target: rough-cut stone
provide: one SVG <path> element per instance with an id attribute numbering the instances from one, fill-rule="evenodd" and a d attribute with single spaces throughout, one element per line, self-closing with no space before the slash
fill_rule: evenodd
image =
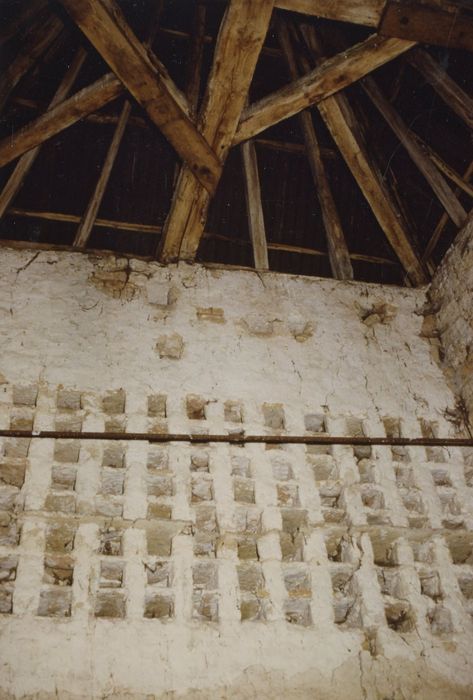
<path id="1" fill-rule="evenodd" d="M 192 490 L 191 501 L 195 503 L 212 500 L 213 496 L 212 481 L 209 479 L 207 479 L 203 477 L 192 477 Z"/>
<path id="2" fill-rule="evenodd" d="M 79 461 L 80 443 L 76 440 L 56 440 L 54 448 L 54 461 L 74 463 Z"/>
<path id="3" fill-rule="evenodd" d="M 26 466 L 27 465 L 26 460 L 18 459 L 7 462 L 0 463 L 0 485 L 4 484 L 20 488 L 24 485 Z"/>
<path id="4" fill-rule="evenodd" d="M 204 307 L 200 307 L 196 309 L 196 313 L 198 320 L 203 321 L 209 321 L 215 323 L 225 323 L 224 312 L 223 308 L 214 307 L 202 308 Z"/>
<path id="5" fill-rule="evenodd" d="M 46 556 L 44 564 L 44 571 L 43 582 L 45 583 L 63 586 L 71 586 L 73 579 L 73 560 L 68 556 L 59 556 Z"/>
<path id="6" fill-rule="evenodd" d="M 125 447 L 117 443 L 111 443 L 104 449 L 102 461 L 102 466 L 121 468 L 125 466 Z"/>
<path id="7" fill-rule="evenodd" d="M 55 587 L 46 590 L 42 590 L 40 594 L 39 603 L 37 614 L 40 616 L 57 617 L 69 617 L 71 614 L 72 591 L 68 588 L 60 587 Z"/>
<path id="8" fill-rule="evenodd" d="M 71 552 L 73 550 L 76 531 L 76 525 L 71 522 L 60 522 L 49 524 L 46 535 L 46 551 L 61 553 Z"/>
<path id="9" fill-rule="evenodd" d="M 284 430 L 285 426 L 284 408 L 282 404 L 273 404 L 265 403 L 262 408 L 263 412 L 264 421 L 264 425 L 275 430 Z"/>
<path id="10" fill-rule="evenodd" d="M 166 395 L 160 394 L 156 394 L 148 397 L 148 416 L 153 417 L 166 418 L 166 403 L 167 399 Z"/>
<path id="11" fill-rule="evenodd" d="M 100 531 L 100 543 L 99 550 L 101 554 L 117 556 L 122 555 L 122 540 L 123 532 L 119 530 L 110 529 Z"/>
<path id="12" fill-rule="evenodd" d="M 13 404 L 16 406 L 29 406 L 33 407 L 37 405 L 36 404 L 38 393 L 38 389 L 37 385 L 13 385 Z"/>
<path id="13" fill-rule="evenodd" d="M 81 392 L 76 390 L 66 389 L 61 387 L 58 389 L 56 403 L 58 409 L 76 411 L 80 410 L 81 406 Z"/>
<path id="14" fill-rule="evenodd" d="M 71 514 L 75 512 L 76 506 L 76 499 L 75 494 L 65 493 L 51 493 L 47 495 L 45 502 L 45 510 L 55 512 L 66 513 Z"/>
<path id="15" fill-rule="evenodd" d="M 186 410 L 188 418 L 194 420 L 204 420 L 206 417 L 205 413 L 205 409 L 207 402 L 203 397 L 193 394 L 186 396 Z"/>
<path id="16" fill-rule="evenodd" d="M 235 500 L 240 502 L 247 503 L 255 503 L 255 495 L 254 493 L 255 489 L 254 485 L 254 481 L 248 479 L 238 478 L 233 479 L 234 492 L 234 496 Z"/>
<path id="17" fill-rule="evenodd" d="M 121 588 L 123 584 L 124 572 L 125 567 L 124 562 L 109 560 L 102 560 L 100 563 L 100 575 L 99 584 L 100 588 Z"/>
<path id="18" fill-rule="evenodd" d="M 151 619 L 158 619 L 173 618 L 173 602 L 172 597 L 168 594 L 157 593 L 153 591 L 146 594 L 145 602 L 144 617 Z"/>
<path id="19" fill-rule="evenodd" d="M 156 344 L 156 349 L 161 359 L 181 359 L 184 349 L 184 342 L 182 336 L 177 333 L 171 333 L 173 334 L 160 336 Z"/>
<path id="20" fill-rule="evenodd" d="M 126 601 L 124 593 L 120 591 L 101 591 L 97 593 L 95 605 L 95 617 L 116 618 L 124 618 L 126 614 Z"/>
<path id="21" fill-rule="evenodd" d="M 102 407 L 104 412 L 109 415 L 113 415 L 120 414 L 124 413 L 125 409 L 125 401 L 126 397 L 125 392 L 122 388 L 117 390 L 109 391 L 104 397 L 102 401 Z"/>

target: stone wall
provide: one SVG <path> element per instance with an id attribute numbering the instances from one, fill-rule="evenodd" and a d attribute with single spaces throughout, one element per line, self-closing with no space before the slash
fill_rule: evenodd
<path id="1" fill-rule="evenodd" d="M 0 452 L 0 698 L 120 699 L 331 698 L 470 698 L 473 691 L 473 477 L 458 448 L 322 447 L 171 443 L 159 445 L 123 440 L 2 439 Z M 188 266 L 166 268 L 142 262 L 52 252 L 36 253 L 3 249 L 0 258 L 0 427 L 87 431 L 305 434 L 418 436 L 423 435 L 455 436 L 456 401 L 423 333 L 426 291 Z"/>
<path id="2" fill-rule="evenodd" d="M 438 270 L 431 286 L 430 296 L 432 303 L 432 309 L 436 314 L 438 335 L 440 336 L 444 352 L 444 367 L 454 389 L 462 399 L 469 418 L 470 430 L 473 431 L 473 218 L 456 239 Z"/>

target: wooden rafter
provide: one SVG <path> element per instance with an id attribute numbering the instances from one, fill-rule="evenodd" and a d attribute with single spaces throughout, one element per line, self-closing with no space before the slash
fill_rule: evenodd
<path id="1" fill-rule="evenodd" d="M 45 19 L 42 18 L 36 22 L 34 24 L 28 33 L 22 46 L 17 56 L 3 72 L 0 79 L 0 111 L 2 110 L 11 92 L 21 79 L 31 68 L 39 58 L 54 41 L 57 38 L 63 27 L 62 23 L 55 15 L 51 15 Z"/>
<path id="2" fill-rule="evenodd" d="M 332 273 L 336 279 L 353 279 L 353 270 L 340 219 L 325 170 L 320 149 L 311 114 L 308 110 L 304 110 L 299 115 L 301 127 L 305 142 L 307 154 L 321 211 L 325 229 Z M 278 26 L 278 32 L 280 44 L 287 61 L 290 75 L 293 80 L 297 80 L 299 73 L 288 29 L 286 23 L 279 21 Z M 307 73 L 310 68 L 306 60 L 301 58 L 302 69 Z"/>
<path id="3" fill-rule="evenodd" d="M 473 100 L 446 72 L 431 56 L 427 51 L 419 48 L 410 53 L 407 58 L 410 63 L 415 67 L 430 84 L 445 103 L 449 107 L 463 120 L 467 127 L 473 130 Z"/>
<path id="4" fill-rule="evenodd" d="M 91 113 L 104 106 L 118 97 L 123 93 L 123 87 L 121 83 L 113 74 L 109 73 L 48 111 L 12 135 L 0 141 L 0 168 L 67 128 Z"/>
<path id="5" fill-rule="evenodd" d="M 353 23 L 367 26 L 376 27 L 381 19 L 383 9 L 385 4 L 385 0 L 275 0 L 275 7 L 304 14 L 316 16 L 323 18 Z"/>
<path id="6" fill-rule="evenodd" d="M 413 284 L 424 284 L 428 279 L 426 271 L 413 246 L 402 216 L 387 188 L 376 165 L 369 155 L 363 135 L 346 96 L 339 93 L 328 98 L 317 105 L 319 111 L 358 185 L 369 204 L 379 224 Z M 323 59 L 322 51 L 314 29 L 306 26 L 304 34 L 307 44 L 319 61 Z"/>
<path id="7" fill-rule="evenodd" d="M 427 262 L 431 260 L 432 254 L 449 220 L 448 214 L 445 211 L 440 218 L 435 228 L 423 255 L 423 260 Z M 468 183 L 473 175 L 473 162 L 472 160 L 464 173 L 463 180 Z M 457 187 L 456 193 L 458 196 L 459 190 Z"/>
<path id="8" fill-rule="evenodd" d="M 214 192 L 221 173 L 221 162 L 204 136 L 197 130 L 190 116 L 189 106 L 185 97 L 174 84 L 163 65 L 158 61 L 151 51 L 146 49 L 136 37 L 126 22 L 119 8 L 113 0 L 60 0 L 75 21 L 107 63 L 137 101 L 146 111 L 149 117 L 162 132 L 188 166 L 193 174 L 209 192 Z"/>
<path id="9" fill-rule="evenodd" d="M 403 40 L 387 39 L 374 35 L 366 40 L 327 60 L 307 74 L 283 88 L 251 105 L 243 112 L 233 144 L 239 143 L 258 134 L 273 125 L 294 115 L 306 108 L 321 101 L 345 88 L 377 68 L 409 50 L 414 44 Z"/>
<path id="10" fill-rule="evenodd" d="M 433 163 L 426 152 L 421 148 L 409 129 L 394 108 L 383 95 L 372 77 L 367 77 L 362 82 L 363 87 L 372 102 L 382 115 L 408 152 L 412 159 L 424 176 L 453 221 L 460 228 L 466 219 L 465 211 L 442 175 Z"/>
<path id="11" fill-rule="evenodd" d="M 269 24 L 274 0 L 261 0 L 257 3 L 251 0 L 230 0 L 220 28 L 214 55 L 213 64 L 197 125 L 223 164 L 229 151 L 246 98 L 256 64 Z M 179 256 L 193 261 L 204 230 L 207 210 L 210 200 L 208 193 L 195 181 L 189 169 L 184 167 L 180 173 L 169 214 L 166 223 L 159 258 L 164 261 L 176 260 Z"/>
<path id="12" fill-rule="evenodd" d="M 4 187 L 0 195 L 0 218 L 2 217 L 12 201 L 21 187 L 39 152 L 41 146 L 38 146 L 23 155 L 18 162 L 15 168 Z M 86 58 L 86 51 L 80 47 L 74 59 L 49 105 L 49 110 L 53 109 L 63 101 L 69 93 Z"/>
<path id="13" fill-rule="evenodd" d="M 250 140 L 240 145 L 242 157 L 245 187 L 245 196 L 249 231 L 252 243 L 254 263 L 256 269 L 269 270 L 268 252 L 264 219 L 261 197 L 261 191 L 258 168 L 257 156 L 254 143 Z"/>

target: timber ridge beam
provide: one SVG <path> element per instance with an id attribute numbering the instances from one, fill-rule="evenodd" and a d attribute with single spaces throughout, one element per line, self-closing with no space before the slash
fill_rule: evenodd
<path id="1" fill-rule="evenodd" d="M 184 442 L 194 444 L 217 443 L 246 444 L 250 443 L 273 444 L 337 445 L 421 446 L 466 447 L 473 447 L 473 437 L 467 438 L 438 438 L 378 437 L 330 436 L 325 434 L 317 435 L 289 435 L 285 434 L 267 435 L 248 435 L 243 432 L 223 434 L 178 433 L 104 432 L 41 431 L 29 430 L 5 430 L 0 430 L 0 437 L 8 438 L 39 439 L 111 440 L 143 441 L 155 443 Z"/>

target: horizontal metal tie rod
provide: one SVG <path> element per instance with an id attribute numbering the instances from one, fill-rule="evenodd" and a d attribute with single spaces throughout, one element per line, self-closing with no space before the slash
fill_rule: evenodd
<path id="1" fill-rule="evenodd" d="M 173 434 L 169 433 L 113 432 L 82 432 L 62 431 L 8 430 L 0 430 L 0 437 L 8 438 L 47 439 L 104 440 L 135 441 L 145 441 L 155 443 L 183 442 L 190 443 L 219 443 L 242 444 L 251 443 L 274 444 L 336 445 L 424 446 L 459 447 L 473 447 L 473 438 L 413 438 L 401 437 L 397 438 L 385 437 L 361 437 L 318 435 L 247 435 L 243 433 L 216 434 L 184 433 Z"/>

